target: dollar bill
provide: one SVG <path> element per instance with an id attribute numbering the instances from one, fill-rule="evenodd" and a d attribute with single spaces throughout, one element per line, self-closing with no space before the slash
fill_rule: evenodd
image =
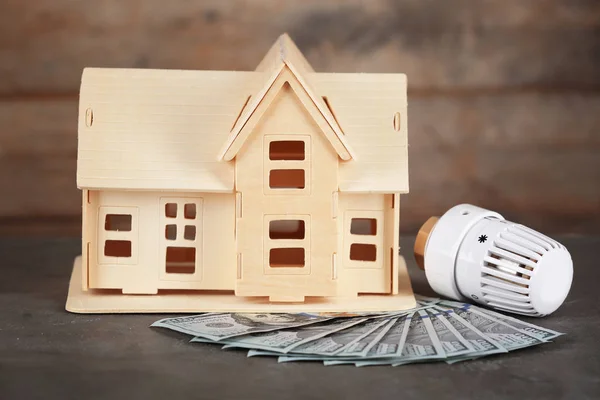
<path id="1" fill-rule="evenodd" d="M 392 358 L 401 354 L 409 331 L 409 326 L 413 324 L 412 314 L 407 316 L 398 318 L 395 321 L 387 331 L 371 348 L 364 356 L 365 359 L 384 358 Z"/>
<path id="2" fill-rule="evenodd" d="M 384 324 L 359 340 L 352 343 L 347 346 L 340 352 L 337 355 L 341 357 L 364 357 L 368 353 L 391 328 L 397 320 L 399 318 L 392 318 Z"/>
<path id="3" fill-rule="evenodd" d="M 564 334 L 559 332 L 538 326 L 519 320 L 513 317 L 507 316 L 487 309 L 477 308 L 478 311 L 488 315 L 509 325 L 524 332 L 544 341 L 549 341 Z M 467 304 L 467 309 L 471 309 L 473 307 Z"/>
<path id="4" fill-rule="evenodd" d="M 334 355 L 319 355 L 297 354 L 291 354 L 279 357 L 278 362 L 304 361 L 337 359 L 342 358 L 351 359 L 364 357 L 369 351 L 392 326 L 397 319 L 393 317 L 390 321 L 384 320 L 384 323 L 376 327 L 376 328 L 366 335 L 362 335 L 358 340 L 353 341 L 347 345 L 340 351 Z"/>
<path id="5" fill-rule="evenodd" d="M 469 355 L 477 356 L 481 356 L 507 352 L 508 350 L 493 339 L 489 338 L 468 322 L 448 309 L 437 306 L 433 308 L 440 313 L 438 318 L 443 318 L 471 345 L 474 350 L 475 351 Z"/>
<path id="6" fill-rule="evenodd" d="M 319 339 L 325 336 L 345 329 L 365 321 L 367 318 L 343 318 L 299 327 L 267 332 L 248 334 L 223 341 L 227 344 L 222 348 L 226 349 L 235 347 L 242 348 L 258 349 L 281 353 L 287 353 L 299 346 Z"/>
<path id="7" fill-rule="evenodd" d="M 430 310 L 429 309 L 427 312 L 437 336 L 447 357 L 455 357 L 464 354 L 471 353 L 475 351 L 474 347 L 463 337 L 441 313 Z"/>
<path id="8" fill-rule="evenodd" d="M 499 343 L 506 349 L 510 351 L 543 343 L 543 341 L 530 334 L 526 333 L 473 308 L 468 309 L 464 308 L 453 308 L 449 307 L 448 309 L 453 311 L 457 315 L 464 319 L 481 332 L 487 337 L 495 340 Z M 443 306 L 441 307 L 447 307 L 443 304 L 448 304 L 443 301 L 439 303 Z"/>
<path id="9" fill-rule="evenodd" d="M 369 319 L 365 321 L 359 321 L 359 323 L 341 330 L 332 333 L 324 337 L 299 345 L 291 351 L 295 354 L 312 354 L 328 356 L 333 356 L 343 351 L 347 348 L 358 342 L 373 331 L 387 322 L 385 319 L 376 318 L 378 319 Z"/>
<path id="10" fill-rule="evenodd" d="M 390 364 L 395 366 L 414 362 L 421 362 L 435 360 L 445 358 L 446 354 L 436 332 L 427 312 L 422 310 L 411 317 L 406 318 L 406 329 L 403 335 L 402 345 L 394 356 L 379 360 L 371 361 L 358 360 L 355 364 L 357 366 L 364 366 Z"/>
<path id="11" fill-rule="evenodd" d="M 355 344 L 375 330 L 388 322 L 384 319 L 357 320 L 353 325 L 333 332 L 326 336 L 300 344 L 292 349 L 289 353 L 289 357 L 295 361 L 301 357 L 305 357 L 307 361 L 317 359 L 321 360 L 326 356 L 333 356 L 339 353 L 349 346 Z M 249 350 L 248 357 L 257 356 L 281 356 L 281 352 L 262 350 Z M 283 356 L 281 362 L 290 361 Z"/>
<path id="12" fill-rule="evenodd" d="M 500 313 L 465 303 L 417 296 L 417 307 L 410 311 L 376 313 L 292 314 L 259 314 L 213 313 L 182 317 L 161 319 L 152 325 L 171 329 L 195 336 L 191 341 L 195 342 L 219 344 L 226 348 L 240 347 L 249 349 L 247 357 L 262 356 L 274 356 L 281 362 L 318 360 L 327 365 L 353 364 L 359 367 L 373 365 L 401 365 L 442 360 L 453 363 L 518 349 L 547 342 L 563 334 Z"/>
<path id="13" fill-rule="evenodd" d="M 255 313 L 216 313 L 163 319 L 156 322 L 151 325 L 153 327 L 163 327 L 190 335 L 196 336 L 218 341 L 238 336 L 247 335 L 253 333 L 273 331 L 288 328 L 303 326 L 326 321 L 332 318 L 324 317 L 319 317 L 302 314 L 289 314 L 281 313 L 277 314 Z"/>

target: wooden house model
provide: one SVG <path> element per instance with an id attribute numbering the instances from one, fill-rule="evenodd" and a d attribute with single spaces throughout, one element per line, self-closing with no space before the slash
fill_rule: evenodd
<path id="1" fill-rule="evenodd" d="M 398 254 L 400 195 L 408 192 L 406 75 L 402 74 L 316 73 L 286 34 L 279 38 L 254 72 L 197 71 L 88 68 L 83 73 L 79 104 L 77 184 L 83 193 L 83 252 L 76 261 L 67 308 L 74 312 L 267 310 L 380 311 L 413 307 L 414 300 L 402 258 Z"/>

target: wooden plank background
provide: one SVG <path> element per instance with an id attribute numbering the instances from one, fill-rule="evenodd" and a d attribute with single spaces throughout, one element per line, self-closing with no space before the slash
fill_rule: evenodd
<path id="1" fill-rule="evenodd" d="M 84 66 L 252 70 L 279 34 L 288 31 L 317 71 L 348 72 L 406 72 L 409 79 L 409 126 L 411 194 L 402 199 L 402 232 L 413 234 L 427 217 L 440 214 L 457 203 L 469 202 L 493 209 L 512 219 L 547 233 L 600 233 L 600 2 L 593 0 L 407 0 L 322 0 L 282 1 L 274 0 L 142 1 L 4 0 L 0 5 L 0 234 L 79 234 L 81 196 L 75 186 L 77 98 L 81 71 Z"/>

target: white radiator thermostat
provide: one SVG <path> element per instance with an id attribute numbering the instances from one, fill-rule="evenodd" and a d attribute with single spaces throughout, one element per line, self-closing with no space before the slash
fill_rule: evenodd
<path id="1" fill-rule="evenodd" d="M 425 272 L 430 286 L 440 295 L 460 301 L 470 300 L 500 310 L 530 316 L 545 316 L 555 311 L 564 301 L 570 289 L 573 275 L 573 264 L 570 254 L 562 244 L 536 231 L 522 225 L 507 221 L 498 213 L 468 204 L 452 207 L 440 218 L 432 217 L 423 225 L 417 237 L 414 250 L 417 263 Z"/>

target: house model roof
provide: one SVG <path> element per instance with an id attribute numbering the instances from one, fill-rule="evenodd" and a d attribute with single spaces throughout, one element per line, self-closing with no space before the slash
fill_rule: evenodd
<path id="1" fill-rule="evenodd" d="M 306 93 L 328 125 L 321 129 L 339 156 L 339 190 L 350 192 L 408 193 L 407 123 L 406 75 L 399 74 L 316 73 L 289 37 L 281 35 L 254 72 L 224 71 L 192 71 L 86 68 L 83 73 L 79 105 L 77 182 L 79 187 L 89 189 L 174 190 L 206 192 L 234 192 L 235 157 L 245 142 L 244 127 L 279 77 L 285 74 L 293 77 L 296 85 Z"/>

